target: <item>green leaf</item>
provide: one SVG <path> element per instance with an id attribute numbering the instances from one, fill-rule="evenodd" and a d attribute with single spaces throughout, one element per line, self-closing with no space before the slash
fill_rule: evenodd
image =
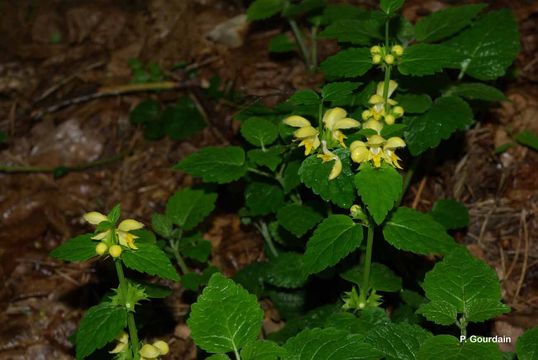
<path id="1" fill-rule="evenodd" d="M 284 53 L 294 51 L 296 48 L 296 44 L 291 41 L 287 35 L 283 34 L 278 34 L 272 38 L 269 44 L 269 51 L 273 53 Z"/>
<path id="2" fill-rule="evenodd" d="M 380 8 L 384 13 L 388 15 L 392 15 L 393 14 L 403 6 L 404 2 L 404 0 L 380 0 Z"/>
<path id="3" fill-rule="evenodd" d="M 402 288 L 402 282 L 401 278 L 394 274 L 394 273 L 391 269 L 384 265 L 379 263 L 371 263 L 369 285 L 373 289 L 380 291 L 393 292 L 399 292 Z M 363 282 L 364 268 L 362 264 L 361 264 L 346 271 L 340 275 L 343 279 L 357 284 L 362 291 L 364 289 Z"/>
<path id="4" fill-rule="evenodd" d="M 417 313 L 422 315 L 428 319 L 428 320 L 440 325 L 450 325 L 454 324 L 457 320 L 457 308 L 449 302 L 438 300 L 438 301 L 422 304 L 418 310 Z"/>
<path id="5" fill-rule="evenodd" d="M 129 114 L 129 119 L 130 123 L 134 125 L 143 124 L 156 121 L 159 119 L 161 112 L 161 106 L 159 102 L 155 100 L 144 100 L 137 105 Z"/>
<path id="6" fill-rule="evenodd" d="M 462 83 L 452 86 L 446 93 L 446 95 L 451 95 L 463 97 L 472 100 L 497 101 L 502 101 L 507 100 L 506 96 L 499 90 L 491 86 L 481 83 Z"/>
<path id="7" fill-rule="evenodd" d="M 156 245 L 148 243 L 137 243 L 138 249 L 126 251 L 123 252 L 121 258 L 123 262 L 128 268 L 151 275 L 155 275 L 165 279 L 176 281 L 179 281 L 179 277 L 166 254 Z"/>
<path id="8" fill-rule="evenodd" d="M 500 302 L 501 296 L 501 291 L 496 272 L 483 262 L 475 258 L 464 248 L 458 248 L 453 251 L 440 262 L 436 264 L 432 270 L 427 273 L 422 286 L 426 296 L 432 303 L 441 303 L 437 305 L 429 305 L 438 308 L 443 307 L 448 309 L 447 303 L 455 307 L 457 312 L 463 314 L 467 320 L 478 322 L 488 319 L 509 311 L 509 308 Z M 429 321 L 440 321 L 437 317 L 429 317 L 430 311 L 421 311 Z"/>
<path id="9" fill-rule="evenodd" d="M 467 209 L 464 204 L 454 200 L 437 200 L 434 205 L 431 214 L 434 219 L 448 230 L 453 229 L 457 229 L 466 227 L 469 223 L 469 214 Z"/>
<path id="10" fill-rule="evenodd" d="M 313 11 L 321 7 L 325 7 L 325 0 L 301 0 L 303 1 L 293 3 L 289 3 L 289 5 L 284 7 L 283 16 L 291 18 Z"/>
<path id="11" fill-rule="evenodd" d="M 374 39 L 378 40 L 382 40 L 383 38 L 381 31 L 382 24 L 376 19 L 367 19 L 363 20 L 349 19 L 345 19 L 334 22 L 324 29 L 320 34 L 321 37 L 330 39 L 334 39 L 340 42 L 348 42 L 357 45 L 368 46 Z"/>
<path id="12" fill-rule="evenodd" d="M 455 6 L 434 13 L 417 21 L 415 28 L 416 39 L 420 42 L 435 42 L 453 35 L 469 25 L 473 19 L 486 5 L 484 4 L 474 4 L 472 5 Z"/>
<path id="13" fill-rule="evenodd" d="M 520 144 L 528 147 L 536 151 L 538 151 L 538 136 L 533 132 L 527 129 L 519 133 L 515 136 L 515 140 Z"/>
<path id="14" fill-rule="evenodd" d="M 284 5 L 284 0 L 255 0 L 249 7 L 247 10 L 247 20 L 252 21 L 262 20 L 277 14 L 283 9 Z"/>
<path id="15" fill-rule="evenodd" d="M 456 49 L 459 53 L 463 55 L 463 60 L 459 67 L 462 72 L 480 80 L 492 80 L 504 75 L 507 69 L 512 63 L 520 50 L 518 29 L 516 20 L 511 11 L 506 9 L 489 12 L 482 16 L 468 29 L 445 43 L 446 45 Z"/>
<path id="16" fill-rule="evenodd" d="M 369 49 L 365 48 L 353 48 L 349 49 L 343 50 L 332 56 L 331 56 L 321 63 L 320 67 L 327 77 L 335 78 L 340 77 L 355 77 L 364 75 L 373 65 Z"/>
<path id="17" fill-rule="evenodd" d="M 413 360 L 417 359 L 417 354 L 422 343 L 433 336 L 429 332 L 416 325 L 404 323 L 394 324 L 390 323 L 383 326 L 377 326 L 372 328 L 367 335 L 365 341 L 373 346 L 373 348 L 383 354 L 385 360 Z"/>
<path id="18" fill-rule="evenodd" d="M 286 194 L 301 184 L 301 179 L 299 173 L 300 168 L 302 163 L 298 161 L 289 161 L 287 165 L 284 170 L 283 177 L 283 187 Z"/>
<path id="19" fill-rule="evenodd" d="M 304 256 L 305 270 L 311 274 L 318 273 L 326 268 L 334 265 L 353 251 L 360 246 L 363 238 L 363 231 L 362 226 L 357 224 L 349 217 L 345 215 L 331 215 L 322 222 L 316 229 L 307 244 Z"/>
<path id="20" fill-rule="evenodd" d="M 320 101 L 319 95 L 311 89 L 304 89 L 296 92 L 286 101 L 292 105 L 293 105 L 293 113 L 298 114 L 313 116 L 317 116 L 319 111 L 319 107 Z M 290 129 L 297 130 L 291 127 L 285 126 Z"/>
<path id="21" fill-rule="evenodd" d="M 304 160 L 298 172 L 302 182 L 316 194 L 320 196 L 326 201 L 330 201 L 342 208 L 347 208 L 351 207 L 355 198 L 352 172 L 350 166 L 350 162 L 349 151 L 345 150 L 335 150 L 334 153 L 342 160 L 342 172 L 339 176 L 332 180 L 328 179 L 330 173 L 335 161 L 331 161 L 323 163 L 316 155 L 312 155 Z"/>
<path id="22" fill-rule="evenodd" d="M 166 130 L 166 134 L 172 139 L 178 141 L 186 139 L 197 133 L 206 127 L 206 123 L 203 116 L 198 109 L 194 102 L 188 96 L 182 96 L 175 105 L 167 106 L 162 113 L 161 120 L 164 124 Z"/>
<path id="23" fill-rule="evenodd" d="M 204 239 L 200 233 L 195 233 L 195 234 L 182 238 L 179 243 L 179 249 L 180 253 L 189 258 L 196 260 L 200 262 L 206 262 L 211 254 L 212 247 L 210 241 Z"/>
<path id="24" fill-rule="evenodd" d="M 277 213 L 277 219 L 279 224 L 296 236 L 301 237 L 316 225 L 322 220 L 322 216 L 318 213 L 310 208 L 299 204 L 289 204 L 279 209 Z"/>
<path id="25" fill-rule="evenodd" d="M 75 262 L 85 261 L 97 255 L 95 250 L 96 248 L 97 242 L 92 240 L 91 238 L 94 234 L 83 234 L 70 239 L 51 251 L 49 255 L 52 257 L 66 261 Z"/>
<path id="26" fill-rule="evenodd" d="M 397 136 L 398 137 L 403 137 L 404 130 L 408 127 L 405 124 L 397 123 L 393 124 L 384 126 L 381 131 L 380 134 L 383 138 L 387 139 L 391 137 Z"/>
<path id="27" fill-rule="evenodd" d="M 200 287 L 206 285 L 213 274 L 219 272 L 217 268 L 213 266 L 208 266 L 201 274 L 192 271 L 185 274 L 181 277 L 181 284 L 185 289 L 198 292 Z"/>
<path id="28" fill-rule="evenodd" d="M 228 355 L 224 354 L 220 353 L 222 354 L 214 354 L 206 358 L 206 360 L 230 360 L 230 357 Z"/>
<path id="29" fill-rule="evenodd" d="M 170 218 L 163 214 L 154 213 L 151 218 L 152 228 L 156 233 L 165 238 L 170 238 L 172 234 L 173 224 Z"/>
<path id="30" fill-rule="evenodd" d="M 264 118 L 250 118 L 243 122 L 240 129 L 242 135 L 247 141 L 253 145 L 258 146 L 262 148 L 273 143 L 277 139 L 278 135 L 278 129 L 271 121 Z"/>
<path id="31" fill-rule="evenodd" d="M 281 207 L 284 202 L 284 194 L 281 188 L 277 185 L 260 182 L 252 182 L 247 187 L 245 191 L 245 203 L 251 215 L 264 215 L 276 212 Z"/>
<path id="32" fill-rule="evenodd" d="M 165 211 L 166 217 L 172 221 L 175 224 L 181 227 L 185 230 L 191 230 L 199 224 L 214 210 L 217 197 L 217 195 L 213 193 L 207 193 L 202 190 L 194 190 L 189 188 L 185 188 L 176 192 L 167 202 Z"/>
<path id="33" fill-rule="evenodd" d="M 366 205 L 370 214 L 377 224 L 381 224 L 385 219 L 388 213 L 399 199 L 402 193 L 403 187 L 403 182 L 401 176 L 394 167 L 386 165 L 376 168 L 370 164 L 366 163 L 360 167 L 360 170 L 355 177 L 354 181 L 361 199 Z"/>
<path id="34" fill-rule="evenodd" d="M 304 268 L 304 264 L 302 255 L 297 253 L 288 252 L 286 253 L 279 253 L 279 256 L 272 259 L 266 266 L 266 274 L 264 278 L 266 282 L 272 285 L 285 288 L 297 288 L 302 286 L 306 283 L 307 277 Z"/>
<path id="35" fill-rule="evenodd" d="M 517 355 L 519 360 L 538 360 L 538 326 L 527 331 L 517 339 L 516 348 Z"/>
<path id="36" fill-rule="evenodd" d="M 425 94 L 398 94 L 395 98 L 399 105 L 403 107 L 406 114 L 415 113 L 423 113 L 429 109 L 432 105 L 432 101 L 429 95 Z"/>
<path id="37" fill-rule="evenodd" d="M 149 298 L 158 298 L 162 299 L 166 298 L 172 294 L 172 290 L 165 286 L 153 283 L 142 281 L 138 281 L 128 280 L 133 284 L 142 288 L 145 295 Z"/>
<path id="38" fill-rule="evenodd" d="M 296 336 L 288 340 L 284 346 L 288 353 L 286 360 L 319 360 L 336 359 L 341 360 L 380 359 L 380 355 L 372 349 L 371 345 L 360 342 L 358 335 L 350 335 L 345 331 L 332 328 L 323 329 L 315 328 L 304 330 Z"/>
<path id="39" fill-rule="evenodd" d="M 449 252 L 457 246 L 452 237 L 447 234 L 443 226 L 438 223 L 428 214 L 422 213 L 410 208 L 400 207 L 393 214 L 382 230 L 386 241 L 398 249 L 408 251 L 419 254 L 425 254 L 436 253 L 445 254 Z"/>
<path id="40" fill-rule="evenodd" d="M 405 132 L 405 140 L 412 155 L 416 156 L 431 148 L 438 146 L 441 141 L 450 137 L 452 133 L 459 129 L 463 129 L 472 124 L 473 120 L 472 110 L 466 102 L 457 97 L 441 97 L 437 99 L 429 111 L 422 115 L 417 117 L 407 118 L 405 122 L 408 126 Z"/>
<path id="41" fill-rule="evenodd" d="M 202 178 L 205 182 L 228 183 L 240 178 L 246 173 L 245 158 L 245 153 L 240 147 L 232 146 L 226 147 L 205 147 L 185 158 L 175 166 L 175 169 L 182 170 L 194 176 Z"/>
<path id="42" fill-rule="evenodd" d="M 285 149 L 281 146 L 276 145 L 276 146 L 271 147 L 264 150 L 260 149 L 253 149 L 248 151 L 247 154 L 249 160 L 260 166 L 264 166 L 268 168 L 272 171 L 275 171 L 277 167 L 282 161 L 282 154 Z"/>
<path id="43" fill-rule="evenodd" d="M 322 88 L 321 95 L 324 101 L 336 102 L 346 98 L 346 97 L 354 92 L 357 88 L 360 83 L 356 82 L 333 82 L 327 84 Z"/>
<path id="44" fill-rule="evenodd" d="M 122 307 L 115 306 L 108 302 L 104 302 L 100 304 L 92 307 L 83 316 L 79 328 L 76 334 L 76 358 L 80 360 L 84 358 L 113 340 L 127 325 L 127 311 Z"/>
<path id="45" fill-rule="evenodd" d="M 263 312 L 259 305 L 255 296 L 250 294 L 238 284 L 218 273 L 214 273 L 208 284 L 191 308 L 191 312 L 187 323 L 191 331 L 191 335 L 194 341 L 200 348 L 213 353 L 225 353 L 240 349 L 250 341 L 255 340 L 260 332 L 263 319 Z"/>
<path id="46" fill-rule="evenodd" d="M 345 4 L 328 4 L 323 11 L 321 18 L 321 23 L 325 25 L 330 24 L 337 21 L 345 19 L 349 19 L 358 18 L 365 15 L 367 12 L 362 8 L 356 6 Z"/>
<path id="47" fill-rule="evenodd" d="M 266 340 L 255 340 L 247 343 L 243 348 L 240 355 L 242 360 L 278 360 L 285 357 L 287 351 L 274 342 Z"/>
<path id="48" fill-rule="evenodd" d="M 500 360 L 503 358 L 501 352 L 495 343 L 466 342 L 461 344 L 457 338 L 449 335 L 439 335 L 428 339 L 423 343 L 418 355 L 418 360 L 436 360 L 440 359 L 447 360 L 467 360 L 471 359 L 476 360 Z"/>
<path id="49" fill-rule="evenodd" d="M 432 75 L 443 70 L 445 68 L 458 68 L 462 60 L 462 56 L 459 52 L 452 48 L 444 45 L 418 44 L 406 48 L 397 69 L 404 75 L 419 76 Z"/>

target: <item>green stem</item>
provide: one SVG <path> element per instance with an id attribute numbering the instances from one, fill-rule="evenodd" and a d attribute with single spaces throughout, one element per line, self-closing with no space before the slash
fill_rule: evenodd
<path id="1" fill-rule="evenodd" d="M 385 112 L 388 112 L 389 109 L 388 104 L 388 98 L 389 86 L 391 71 L 392 66 L 390 65 L 386 65 L 385 72 L 384 82 L 383 95 L 384 102 Z M 389 51 L 389 23 L 390 19 L 386 19 L 385 24 L 385 51 Z"/>
<path id="2" fill-rule="evenodd" d="M 241 357 L 235 344 L 233 344 L 233 348 L 235 356 L 235 359 L 237 360 L 241 360 Z"/>
<path id="3" fill-rule="evenodd" d="M 177 240 L 169 240 L 169 244 L 173 254 L 182 272 L 182 274 L 187 274 L 189 271 L 188 267 L 186 264 L 179 251 L 179 241 Z"/>
<path id="4" fill-rule="evenodd" d="M 311 70 L 315 70 L 317 66 L 318 57 L 317 50 L 317 40 L 318 26 L 313 26 L 311 32 L 311 39 L 312 43 L 311 48 Z"/>
<path id="5" fill-rule="evenodd" d="M 133 312 L 128 310 L 128 317 L 127 322 L 131 344 L 132 344 L 131 349 L 134 360 L 139 360 L 139 355 L 138 351 L 139 349 L 139 343 L 137 330 L 136 326 Z M 127 281 L 125 277 L 122 265 L 120 260 L 114 260 L 115 267 L 117 274 L 121 291 L 125 294 L 127 293 L 128 287 Z"/>
<path id="6" fill-rule="evenodd" d="M 299 27 L 295 20 L 291 19 L 288 20 L 288 21 L 293 32 L 299 47 L 302 57 L 303 57 L 306 64 L 309 69 L 311 68 L 310 59 L 306 45 L 304 41 L 302 32 Z"/>
<path id="7" fill-rule="evenodd" d="M 360 301 L 363 305 L 366 301 L 366 297 L 370 289 L 370 283 L 369 285 L 370 277 L 370 273 L 372 256 L 373 246 L 374 230 L 374 226 L 370 224 L 367 229 L 367 245 L 364 264 L 363 279 L 362 283 L 364 287 L 360 291 Z"/>
<path id="8" fill-rule="evenodd" d="M 460 332 L 461 336 L 466 338 L 467 337 L 467 333 L 466 329 L 467 325 L 467 321 L 465 318 L 465 316 L 462 316 L 458 322 L 458 327 L 460 328 Z"/>
<path id="9" fill-rule="evenodd" d="M 275 246 L 266 223 L 264 221 L 260 221 L 257 225 L 257 227 L 268 246 L 273 256 L 278 257 L 279 255 L 277 250 Z"/>
<path id="10" fill-rule="evenodd" d="M 272 179 L 277 180 L 282 187 L 284 187 L 284 182 L 282 176 L 279 174 L 273 174 L 266 172 L 253 168 L 247 168 L 247 171 L 254 173 L 258 175 L 266 177 Z"/>

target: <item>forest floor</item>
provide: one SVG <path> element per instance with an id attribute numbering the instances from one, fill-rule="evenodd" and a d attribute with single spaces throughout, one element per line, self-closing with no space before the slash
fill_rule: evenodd
<path id="1" fill-rule="evenodd" d="M 298 89 L 321 84 L 322 76 L 307 72 L 299 58 L 272 58 L 266 48 L 271 37 L 287 29 L 284 23 L 237 24 L 209 40 L 207 36 L 217 25 L 244 12 L 240 1 L 212 0 L 168 1 L 164 0 L 126 1 L 7 0 L 1 2 L 0 47 L 0 129 L 8 134 L 8 141 L 0 146 L 0 165 L 52 168 L 61 165 L 75 166 L 103 159 L 108 164 L 56 178 L 50 173 L 12 174 L 0 173 L 0 282 L 0 359 L 72 359 L 73 349 L 68 339 L 85 311 L 114 280 L 104 281 L 97 276 L 108 272 L 95 264 L 65 264 L 47 257 L 49 251 L 73 235 L 90 230 L 80 220 L 85 211 L 109 209 L 120 201 L 124 215 L 148 222 L 152 211 L 162 211 L 168 197 L 182 186 L 190 185 L 193 179 L 171 169 L 172 165 L 202 146 L 233 143 L 239 125 L 233 118 L 239 106 L 227 101 L 204 98 L 201 91 L 216 74 L 224 86 L 232 87 L 244 96 L 244 104 L 260 101 L 268 106 L 284 100 Z M 515 336 L 538 323 L 538 153 L 516 146 L 496 155 L 495 148 L 508 142 L 510 134 L 526 128 L 538 133 L 538 3 L 534 1 L 500 0 L 493 7 L 512 7 L 520 25 L 522 49 L 511 75 L 500 84 L 510 100 L 479 113 L 480 122 L 462 138 L 460 154 L 417 173 L 404 204 L 427 211 L 437 198 L 454 198 L 467 204 L 471 215 L 471 225 L 455 237 L 496 270 L 502 282 L 504 300 L 514 311 L 490 323 L 492 333 Z M 173 102 L 180 93 L 195 97 L 203 109 L 210 126 L 188 141 L 149 141 L 128 121 L 129 111 L 142 100 L 150 98 Z M 213 243 L 212 262 L 229 275 L 263 256 L 262 241 L 253 229 L 241 225 L 238 216 L 220 209 L 204 224 L 204 236 Z M 93 93 L 105 86 L 117 87 L 129 83 L 131 76 L 128 60 L 132 58 L 159 64 L 164 69 L 173 69 L 173 65 L 183 61 L 197 74 L 191 78 L 183 69 L 166 72 L 166 77 L 187 85 L 187 91 L 140 92 L 65 104 L 66 100 Z M 185 321 L 191 299 L 185 299 L 182 289 L 176 284 L 173 296 L 164 301 L 174 324 L 159 335 L 171 343 L 171 359 L 195 359 L 196 349 L 189 337 Z M 408 0 L 403 11 L 411 21 L 449 5 L 437 0 Z M 334 42 L 324 42 L 319 53 L 322 59 L 336 49 Z M 268 309 L 267 326 L 279 318 Z M 371 7 L 376 1 L 356 1 Z M 239 40 L 241 47 L 229 46 Z"/>

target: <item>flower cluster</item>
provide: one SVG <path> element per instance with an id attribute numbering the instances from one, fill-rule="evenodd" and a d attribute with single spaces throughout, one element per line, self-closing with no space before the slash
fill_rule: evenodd
<path id="1" fill-rule="evenodd" d="M 394 64 L 395 60 L 403 55 L 404 51 L 403 47 L 399 45 L 394 45 L 389 49 L 383 46 L 377 45 L 370 48 L 370 53 L 372 57 L 372 64 L 378 64 L 385 63 L 386 65 L 390 65 Z"/>
<path id="2" fill-rule="evenodd" d="M 107 251 L 114 258 L 119 257 L 123 251 L 123 247 L 135 250 L 138 249 L 135 243 L 135 239 L 139 237 L 131 233 L 131 231 L 140 229 L 144 227 L 142 223 L 132 219 L 123 220 L 116 228 L 113 224 L 110 224 L 107 215 L 94 211 L 82 215 L 85 221 L 97 227 L 96 234 L 91 238 L 100 242 L 96 246 L 96 253 L 99 255 L 104 255 Z M 101 228 L 102 224 L 107 224 L 111 225 Z"/>
<path id="3" fill-rule="evenodd" d="M 169 351 L 169 347 L 167 343 L 161 340 L 157 340 L 152 344 L 144 344 L 140 350 L 139 349 L 140 360 L 156 360 L 161 356 L 166 355 Z M 122 331 L 116 338 L 117 343 L 113 350 L 108 353 L 115 354 L 120 354 L 126 352 L 129 348 L 129 335 L 125 332 Z"/>

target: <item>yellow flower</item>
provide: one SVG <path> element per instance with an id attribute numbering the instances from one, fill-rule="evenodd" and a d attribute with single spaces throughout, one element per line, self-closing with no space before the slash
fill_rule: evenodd
<path id="1" fill-rule="evenodd" d="M 391 53 L 392 53 L 396 56 L 402 56 L 404 52 L 404 50 L 402 46 L 400 45 L 393 45 L 391 49 Z"/>
<path id="2" fill-rule="evenodd" d="M 95 249 L 97 254 L 101 256 L 101 255 L 105 254 L 108 249 L 108 245 L 106 243 L 102 242 L 101 242 L 96 245 L 96 249 Z"/>
<path id="3" fill-rule="evenodd" d="M 114 354 L 122 353 L 128 349 L 129 335 L 125 332 L 123 331 L 116 337 L 117 343 L 114 349 L 109 352 L 109 353 Z"/>
<path id="4" fill-rule="evenodd" d="M 370 129 L 376 131 L 378 135 L 379 135 L 384 126 L 383 123 L 375 120 L 367 120 L 363 125 L 363 129 Z"/>
<path id="5" fill-rule="evenodd" d="M 140 360 L 154 360 L 158 358 L 163 355 L 166 355 L 169 351 L 169 347 L 167 343 L 161 340 L 160 340 L 153 343 L 152 345 L 148 344 L 143 345 L 139 352 L 140 356 Z"/>
<path id="6" fill-rule="evenodd" d="M 113 230 L 117 237 L 120 245 L 134 249 L 138 249 L 135 243 L 136 235 L 129 232 L 131 231 L 141 229 L 145 225 L 133 219 L 126 219 L 121 222 L 117 228 L 111 229 L 97 233 L 96 235 L 92 236 L 92 239 L 100 241 L 105 240 L 111 243 L 115 242 L 111 238 Z M 84 220 L 93 225 L 98 225 L 102 222 L 109 220 L 104 214 L 94 211 L 95 212 L 90 212 L 83 215 Z"/>
<path id="7" fill-rule="evenodd" d="M 112 245 L 109 249 L 109 254 L 114 258 L 116 258 L 120 256 L 123 250 L 122 250 L 121 246 L 117 245 Z"/>
<path id="8" fill-rule="evenodd" d="M 300 128 L 294 132 L 295 139 L 300 140 L 299 147 L 304 145 L 305 149 L 305 156 L 309 155 L 312 151 L 317 149 L 320 145 L 319 134 L 318 130 L 314 128 L 308 120 L 300 116 L 294 115 L 284 119 L 284 123 L 289 126 Z"/>
<path id="9" fill-rule="evenodd" d="M 332 180 L 338 176 L 342 171 L 342 163 L 339 157 L 335 154 L 331 152 L 327 149 L 326 141 L 322 141 L 323 147 L 323 154 L 319 154 L 317 158 L 321 158 L 323 163 L 331 161 L 335 161 L 328 178 L 330 180 Z"/>
<path id="10" fill-rule="evenodd" d="M 360 163 L 369 161 L 373 161 L 374 167 L 380 167 L 383 160 L 392 166 L 401 169 L 401 167 L 398 162 L 400 159 L 395 153 L 395 149 L 405 147 L 405 143 L 400 137 L 392 137 L 386 140 L 379 135 L 373 135 L 368 137 L 366 143 L 361 141 L 355 141 L 350 145 L 351 157 L 354 162 Z"/>
<path id="11" fill-rule="evenodd" d="M 369 99 L 369 103 L 373 105 L 371 110 L 376 113 L 384 115 L 385 102 L 383 97 L 384 93 L 384 81 L 379 82 L 376 90 L 376 94 L 375 94 Z M 395 105 L 398 103 L 390 98 L 398 86 L 398 84 L 393 80 L 389 80 L 388 91 L 387 98 L 388 96 L 388 101 L 387 101 L 389 105 Z M 379 119 L 374 116 L 375 120 L 379 120 Z"/>
<path id="12" fill-rule="evenodd" d="M 331 131 L 333 139 L 337 141 L 342 147 L 346 147 L 344 140 L 346 137 L 340 130 L 355 128 L 359 128 L 360 124 L 357 120 L 347 117 L 347 112 L 341 108 L 337 107 L 328 110 L 325 113 L 322 120 L 326 129 Z"/>

